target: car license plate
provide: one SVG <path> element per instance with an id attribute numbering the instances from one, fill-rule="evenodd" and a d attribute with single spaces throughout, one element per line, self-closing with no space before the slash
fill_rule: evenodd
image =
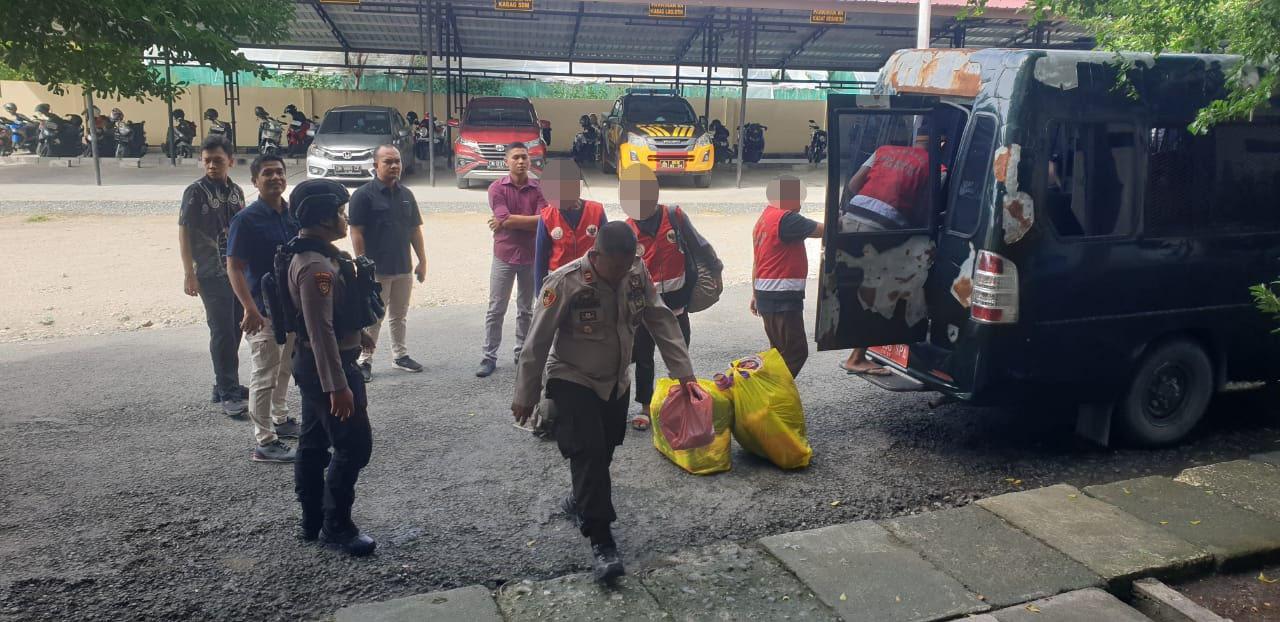
<path id="1" fill-rule="evenodd" d="M 508 168 L 505 161 L 487 161 L 487 168 L 491 170 L 505 170 Z"/>
<path id="2" fill-rule="evenodd" d="M 908 368 L 909 356 L 909 345 L 903 344 L 895 344 L 897 345 L 878 346 L 867 348 L 871 351 L 897 365 L 903 368 Z"/>
<path id="3" fill-rule="evenodd" d="M 659 160 L 659 169 L 666 170 L 682 170 L 686 167 L 684 161 L 680 160 Z"/>
<path id="4" fill-rule="evenodd" d="M 362 168 L 358 165 L 339 165 L 334 167 L 336 175 L 358 175 L 362 174 Z"/>

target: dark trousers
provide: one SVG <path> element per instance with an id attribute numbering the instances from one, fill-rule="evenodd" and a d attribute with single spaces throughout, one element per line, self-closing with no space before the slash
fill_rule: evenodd
<path id="1" fill-rule="evenodd" d="M 809 353 L 802 309 L 777 313 L 760 313 L 770 345 L 779 351 L 793 377 L 797 377 L 806 362 Z"/>
<path id="2" fill-rule="evenodd" d="M 610 525 L 617 517 L 612 503 L 610 467 L 615 448 L 621 444 L 625 436 L 629 392 L 614 395 L 608 400 L 603 400 L 590 388 L 563 380 L 553 379 L 547 382 L 547 396 L 553 401 L 556 412 L 556 439 L 562 455 L 570 461 L 573 495 L 577 510 L 583 519 L 582 533 L 590 539 L 592 544 L 613 544 Z"/>
<path id="3" fill-rule="evenodd" d="M 354 411 L 345 422 L 331 415 L 330 395 L 321 388 L 313 350 L 300 344 L 293 352 L 293 376 L 301 395 L 301 428 L 295 465 L 295 491 L 302 508 L 304 526 L 311 528 L 322 526 L 331 533 L 345 533 L 357 529 L 351 519 L 351 509 L 360 470 L 368 464 L 372 448 L 372 437 L 364 382 L 356 362 L 360 349 L 355 349 L 342 353 L 343 367 L 348 385 L 354 397 Z"/>
<path id="4" fill-rule="evenodd" d="M 644 406 L 649 406 L 654 390 L 655 364 L 654 360 L 656 347 L 655 341 L 645 326 L 641 324 L 637 329 L 633 347 L 633 361 L 636 367 L 635 376 L 635 390 L 636 402 Z M 676 317 L 686 345 L 690 343 L 691 336 L 689 314 L 684 313 Z"/>
<path id="5" fill-rule="evenodd" d="M 207 323 L 210 331 L 210 351 L 215 378 L 215 389 L 220 398 L 241 399 L 238 376 L 238 350 L 242 335 L 240 325 L 244 311 L 235 295 L 226 276 L 199 279 L 200 297 L 205 309 Z"/>

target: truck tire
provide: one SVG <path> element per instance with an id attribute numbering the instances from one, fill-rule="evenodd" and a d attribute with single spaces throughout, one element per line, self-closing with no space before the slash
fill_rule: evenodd
<path id="1" fill-rule="evenodd" d="M 1180 339 L 1159 344 L 1146 353 L 1135 371 L 1128 390 L 1118 405 L 1116 423 L 1121 436 L 1131 444 L 1144 447 L 1156 447 L 1176 443 L 1185 437 L 1203 417 L 1215 389 L 1215 378 L 1212 362 L 1201 346 L 1190 340 Z"/>
<path id="2" fill-rule="evenodd" d="M 694 176 L 694 185 L 698 188 L 709 188 L 711 184 L 711 174 L 703 174 Z"/>

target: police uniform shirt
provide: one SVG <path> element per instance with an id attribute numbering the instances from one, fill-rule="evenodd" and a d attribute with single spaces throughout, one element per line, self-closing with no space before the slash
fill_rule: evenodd
<path id="1" fill-rule="evenodd" d="M 308 340 L 299 344 L 313 351 L 320 383 L 324 392 L 340 391 L 348 387 L 341 360 L 341 352 L 360 348 L 360 331 L 354 331 L 347 335 L 337 336 L 334 327 L 334 309 L 345 293 L 345 286 L 336 262 L 315 251 L 308 251 L 294 255 L 289 270 L 289 290 L 296 307 L 303 315 Z"/>
<path id="2" fill-rule="evenodd" d="M 636 257 L 628 273 L 615 289 L 595 275 L 589 256 L 583 256 L 547 276 L 519 364 L 515 403 L 531 407 L 540 401 L 544 366 L 549 379 L 560 379 L 590 388 L 604 401 L 630 388 L 629 368 L 636 329 L 643 323 L 655 340 L 673 377 L 693 376 L 692 367 L 676 317 L 658 296 L 642 260 Z"/>

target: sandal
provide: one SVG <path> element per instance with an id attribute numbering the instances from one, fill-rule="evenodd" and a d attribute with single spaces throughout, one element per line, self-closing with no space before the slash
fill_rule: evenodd
<path id="1" fill-rule="evenodd" d="M 883 367 L 876 367 L 860 370 L 846 368 L 842 362 L 839 367 L 849 375 L 885 376 L 891 375 L 891 371 Z"/>
<path id="2" fill-rule="evenodd" d="M 650 419 L 648 415 L 642 414 L 638 414 L 632 419 L 631 424 L 632 428 L 637 431 L 647 431 L 650 427 Z"/>

